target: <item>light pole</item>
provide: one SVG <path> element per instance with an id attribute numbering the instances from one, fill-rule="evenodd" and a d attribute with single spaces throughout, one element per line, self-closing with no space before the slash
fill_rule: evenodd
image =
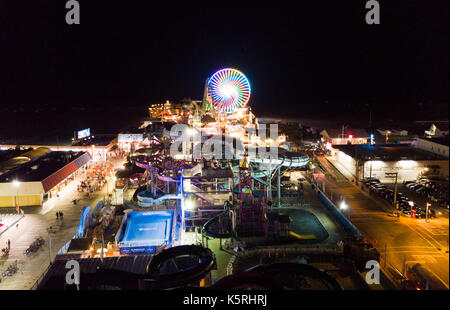
<path id="1" fill-rule="evenodd" d="M 116 193 L 116 178 L 117 180 L 116 176 L 114 176 L 112 177 L 113 187 L 114 185 L 113 189 L 114 193 L 114 198 L 115 204 L 117 204 Z"/>
<path id="2" fill-rule="evenodd" d="M 19 215 L 19 193 L 20 181 L 16 180 L 12 181 L 13 185 L 16 189 L 16 210 Z"/>
<path id="3" fill-rule="evenodd" d="M 388 141 L 389 135 L 391 132 L 392 131 L 388 130 L 386 132 L 386 144 L 388 144 Z"/>

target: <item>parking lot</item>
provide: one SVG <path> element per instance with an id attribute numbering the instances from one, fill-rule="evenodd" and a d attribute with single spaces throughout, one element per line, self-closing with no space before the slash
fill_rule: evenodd
<path id="1" fill-rule="evenodd" d="M 426 203 L 430 203 L 431 210 L 435 211 L 436 215 L 437 216 L 449 218 L 448 198 L 440 201 L 438 199 L 434 198 L 432 193 L 420 193 L 422 192 L 417 193 L 417 191 L 420 187 L 414 190 L 409 188 L 408 184 L 418 184 L 414 182 L 415 183 L 398 183 L 398 191 L 402 193 L 412 201 L 413 201 L 416 206 L 421 206 L 426 209 Z M 387 188 L 394 189 L 394 184 L 386 184 Z M 446 191 L 448 197 L 448 184 Z M 446 196 L 441 194 L 440 194 L 435 196 Z"/>
<path id="2" fill-rule="evenodd" d="M 397 194 L 395 198 L 398 205 L 398 210 L 407 215 L 418 218 L 426 218 L 426 213 L 427 203 L 429 203 L 428 214 L 429 218 L 436 217 L 448 217 L 449 213 L 448 204 L 448 185 L 441 181 L 434 181 L 426 178 L 422 178 L 415 181 L 411 181 L 397 184 Z M 385 200 L 392 205 L 394 204 L 394 183 L 382 184 L 377 178 L 366 178 L 363 182 L 364 184 L 369 190 L 371 194 L 379 197 Z"/>

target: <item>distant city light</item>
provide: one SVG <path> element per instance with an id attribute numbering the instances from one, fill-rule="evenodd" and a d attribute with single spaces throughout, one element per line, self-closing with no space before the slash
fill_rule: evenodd
<path id="1" fill-rule="evenodd" d="M 14 187 L 19 187 L 20 185 L 20 181 L 16 180 L 15 179 L 12 183 Z"/>

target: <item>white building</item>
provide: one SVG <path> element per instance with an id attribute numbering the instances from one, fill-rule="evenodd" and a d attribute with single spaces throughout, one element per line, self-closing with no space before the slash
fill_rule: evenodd
<path id="1" fill-rule="evenodd" d="M 414 146 L 432 153 L 440 155 L 444 157 L 449 158 L 449 140 L 447 135 L 447 138 L 417 138 L 413 143 Z"/>
<path id="2" fill-rule="evenodd" d="M 366 144 L 370 143 L 370 136 L 365 129 L 351 129 L 345 128 L 347 129 L 323 129 L 320 133 L 325 142 L 329 142 L 333 145 L 359 144 Z"/>
<path id="3" fill-rule="evenodd" d="M 360 181 L 367 177 L 375 177 L 386 183 L 392 182 L 395 180 L 386 177 L 386 173 L 398 172 L 398 181 L 407 181 L 414 180 L 418 177 L 423 175 L 444 178 L 448 178 L 449 174 L 449 163 L 448 158 L 410 145 L 400 144 L 393 144 L 391 145 L 343 145 L 333 147 L 333 160 L 337 161 L 336 167 L 345 175 L 351 175 Z"/>

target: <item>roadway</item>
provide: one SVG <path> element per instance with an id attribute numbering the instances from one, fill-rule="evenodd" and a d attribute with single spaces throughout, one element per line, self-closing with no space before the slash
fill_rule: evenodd
<path id="1" fill-rule="evenodd" d="M 445 283 L 448 289 L 449 283 L 449 259 L 448 248 L 449 222 L 447 218 L 438 218 L 427 222 L 423 219 L 414 219 L 404 216 L 394 217 L 386 203 L 371 196 L 356 186 L 334 168 L 325 157 L 316 157 L 326 172 L 317 176 L 319 185 L 326 193 L 338 205 L 342 196 L 349 208 L 343 212 L 368 240 L 374 240 L 382 258 L 382 267 L 386 256 L 387 266 L 401 271 L 403 266 L 403 259 L 410 266 L 416 263 L 421 263 Z"/>

